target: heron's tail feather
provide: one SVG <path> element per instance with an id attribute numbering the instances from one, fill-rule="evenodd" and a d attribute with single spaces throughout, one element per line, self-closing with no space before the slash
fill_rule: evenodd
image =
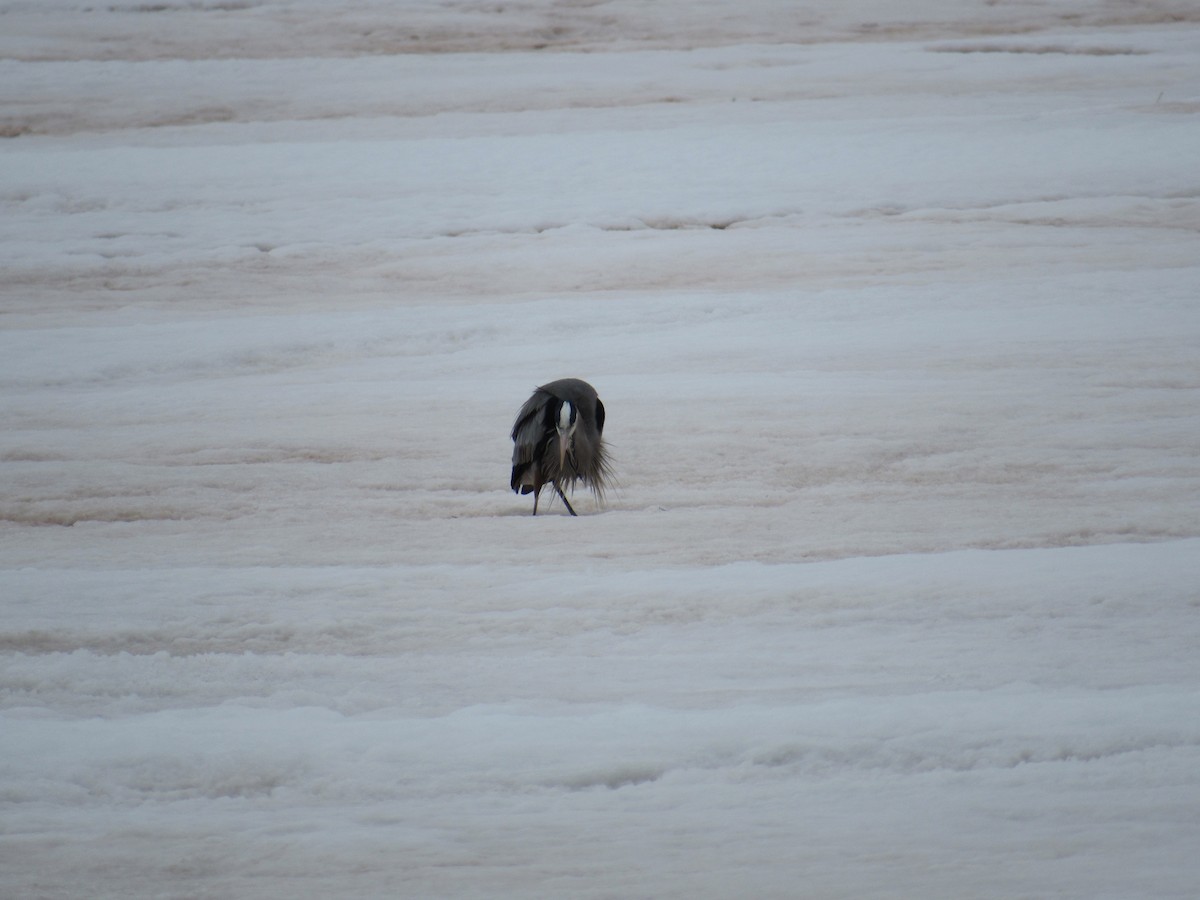
<path id="1" fill-rule="evenodd" d="M 539 490 L 542 482 L 538 465 L 534 462 L 521 462 L 513 465 L 510 482 L 510 486 L 513 491 L 523 495 Z"/>

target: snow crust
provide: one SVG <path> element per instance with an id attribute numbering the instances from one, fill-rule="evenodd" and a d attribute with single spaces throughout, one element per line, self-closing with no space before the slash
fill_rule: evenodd
<path id="1" fill-rule="evenodd" d="M 1200 880 L 1200 177 L 1200 17 L 1191 3 L 1029 2 L 522 2 L 166 0 L 152 3 L 0 2 L 0 788 L 0 897 L 1187 898 Z M 507 491 L 511 418 L 534 386 L 566 375 L 587 378 L 603 397 L 620 486 L 603 508 L 579 494 L 576 520 Z"/>

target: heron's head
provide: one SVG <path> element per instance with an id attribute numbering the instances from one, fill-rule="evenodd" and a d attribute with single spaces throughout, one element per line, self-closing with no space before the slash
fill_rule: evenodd
<path id="1" fill-rule="evenodd" d="M 559 441 L 560 472 L 564 469 L 567 455 L 572 448 L 572 443 L 578 421 L 577 408 L 569 401 L 564 401 L 559 409 L 556 425 Z"/>

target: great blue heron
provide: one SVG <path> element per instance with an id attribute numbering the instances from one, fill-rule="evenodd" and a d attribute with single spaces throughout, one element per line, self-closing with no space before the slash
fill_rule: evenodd
<path id="1" fill-rule="evenodd" d="M 605 409 L 594 388 L 585 381 L 569 378 L 555 381 L 537 388 L 518 413 L 511 434 L 514 443 L 511 488 L 521 494 L 534 493 L 533 515 L 536 515 L 539 495 L 544 484 L 551 482 L 572 517 L 576 515 L 564 492 L 564 487 L 573 488 L 576 481 L 583 481 L 600 500 L 612 475 L 602 439 L 605 416 Z"/>

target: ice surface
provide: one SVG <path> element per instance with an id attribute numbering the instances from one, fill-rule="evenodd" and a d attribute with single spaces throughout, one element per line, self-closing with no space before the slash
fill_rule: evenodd
<path id="1" fill-rule="evenodd" d="M 844 3 L 708 2 L 461 3 L 0 0 L 0 752 L 0 897 L 1193 898 L 1200 870 L 1200 167 L 1200 14 L 1187 2 Z M 567 375 L 588 378 L 603 396 L 620 485 L 603 509 L 580 495 L 576 520 L 507 491 L 511 419 L 533 385 Z"/>

